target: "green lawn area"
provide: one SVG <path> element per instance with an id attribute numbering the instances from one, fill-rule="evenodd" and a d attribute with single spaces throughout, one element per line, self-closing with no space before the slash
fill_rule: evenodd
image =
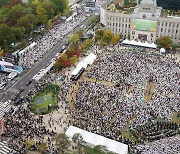
<path id="1" fill-rule="evenodd" d="M 122 136 L 126 138 L 131 140 L 132 141 L 137 141 L 137 138 L 133 136 L 134 135 L 130 132 L 129 127 L 131 124 L 131 123 L 135 117 L 136 116 L 133 116 L 126 126 L 122 129 L 121 134 Z"/>
<path id="2" fill-rule="evenodd" d="M 49 112 L 54 108 L 58 107 L 58 100 L 57 102 L 59 87 L 56 85 L 50 85 L 46 86 L 43 90 L 38 92 L 36 96 L 35 96 L 30 104 L 30 108 L 33 113 L 38 114 L 44 114 Z"/>
<path id="3" fill-rule="evenodd" d="M 133 136 L 129 130 L 129 124 L 127 125 L 126 126 L 121 132 L 121 135 L 126 138 L 131 140 L 132 141 L 137 141 L 136 137 Z"/>
<path id="4" fill-rule="evenodd" d="M 156 21 L 152 21 L 143 19 L 133 19 L 131 22 L 131 29 L 139 30 L 143 31 L 154 32 L 156 31 L 156 26 L 157 22 Z"/>

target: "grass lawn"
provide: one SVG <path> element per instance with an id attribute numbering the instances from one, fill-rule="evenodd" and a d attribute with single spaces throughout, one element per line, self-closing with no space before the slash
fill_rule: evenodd
<path id="1" fill-rule="evenodd" d="M 136 136 L 135 138 L 129 130 L 129 124 L 127 125 L 126 126 L 121 132 L 121 135 L 126 138 L 131 140 L 132 141 L 137 141 Z"/>
<path id="2" fill-rule="evenodd" d="M 58 107 L 57 94 L 58 88 L 56 88 L 53 86 L 47 86 L 44 90 L 37 93 L 37 94 L 32 101 L 30 105 L 30 107 L 31 111 L 37 114 L 44 114 L 49 112 L 54 107 Z"/>
<path id="3" fill-rule="evenodd" d="M 137 138 L 133 136 L 134 135 L 130 132 L 129 127 L 131 124 L 131 123 L 135 117 L 134 115 L 131 119 L 132 120 L 129 120 L 128 124 L 122 129 L 121 134 L 122 136 L 126 138 L 131 140 L 132 141 L 137 141 Z"/>
<path id="4" fill-rule="evenodd" d="M 180 117 L 177 117 L 178 113 L 176 112 L 173 113 L 172 122 L 179 124 L 180 124 Z"/>

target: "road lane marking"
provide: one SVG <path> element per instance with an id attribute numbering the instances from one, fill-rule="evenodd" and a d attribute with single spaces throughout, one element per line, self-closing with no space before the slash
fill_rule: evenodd
<path id="1" fill-rule="evenodd" d="M 4 102 L 2 101 L 6 99 L 4 97 L 1 101 Z"/>

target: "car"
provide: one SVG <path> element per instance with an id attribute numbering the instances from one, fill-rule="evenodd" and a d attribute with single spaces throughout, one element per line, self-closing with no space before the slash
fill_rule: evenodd
<path id="1" fill-rule="evenodd" d="M 59 53 L 58 53 L 54 56 L 57 57 L 59 56 Z"/>
<path id="2" fill-rule="evenodd" d="M 20 95 L 14 95 L 12 99 L 12 101 L 15 101 L 18 97 Z"/>
<path id="3" fill-rule="evenodd" d="M 9 103 L 8 101 L 5 102 L 1 105 L 4 107 L 5 107 L 10 104 Z"/>
<path id="4" fill-rule="evenodd" d="M 22 88 L 20 88 L 18 92 L 18 94 L 20 94 L 25 90 Z"/>
<path id="5" fill-rule="evenodd" d="M 61 51 L 65 49 L 66 47 L 66 45 L 64 45 L 63 47 L 62 45 L 62 50 Z"/>
<path id="6" fill-rule="evenodd" d="M 26 86 L 28 86 L 32 83 L 32 79 L 30 80 L 26 83 Z"/>
<path id="7" fill-rule="evenodd" d="M 23 96 L 19 98 L 15 101 L 15 105 L 19 105 L 20 104 L 24 101 L 24 97 Z"/>

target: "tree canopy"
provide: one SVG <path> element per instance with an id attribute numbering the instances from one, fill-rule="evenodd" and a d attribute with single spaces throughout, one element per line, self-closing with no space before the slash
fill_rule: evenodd
<path id="1" fill-rule="evenodd" d="M 165 37 L 161 37 L 157 38 L 156 42 L 159 47 L 163 47 L 167 49 L 171 47 L 172 43 L 172 41 L 170 37 L 168 36 L 163 36 Z"/>
<path id="2" fill-rule="evenodd" d="M 54 17 L 60 13 L 70 14 L 70 9 L 68 5 L 68 1 L 66 0 L 48 0 L 44 1 L 30 0 L 28 2 L 28 4 L 24 5 L 18 0 L 1 0 L 0 3 L 0 47 L 8 49 L 9 48 L 11 43 L 22 41 L 22 39 L 25 39 L 25 35 L 33 33 L 31 32 L 40 25 L 43 24 L 47 26 L 47 28 L 51 28 L 51 24 L 49 20 L 54 18 Z"/>

